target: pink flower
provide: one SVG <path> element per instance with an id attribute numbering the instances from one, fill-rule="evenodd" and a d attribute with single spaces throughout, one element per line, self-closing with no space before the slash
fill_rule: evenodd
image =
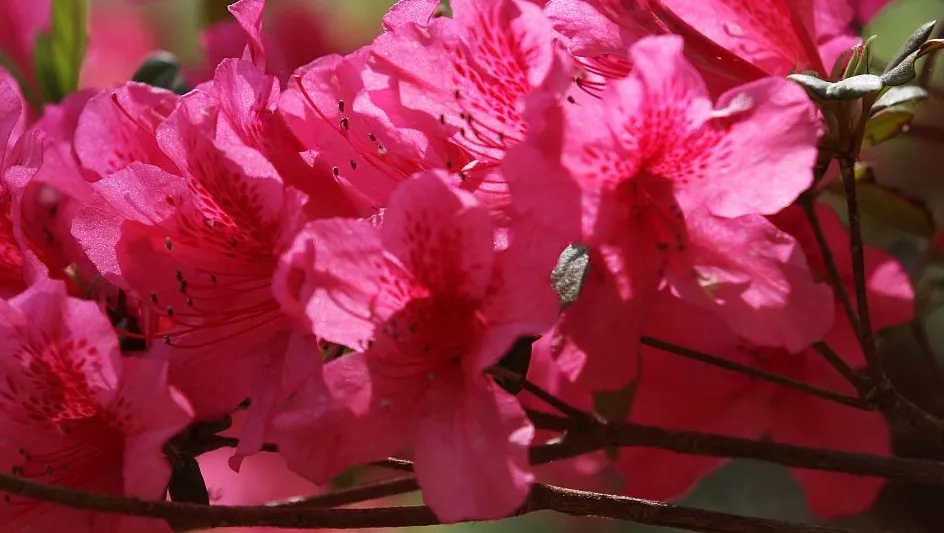
<path id="1" fill-rule="evenodd" d="M 23 273 L 23 255 L 16 235 L 13 199 L 12 195 L 5 186 L 0 185 L 0 298 L 8 298 L 27 288 Z M 6 71 L 0 68 L 0 178 L 4 175 L 15 159 L 14 146 L 21 134 L 26 122 L 26 107 L 15 81 Z"/>
<path id="2" fill-rule="evenodd" d="M 292 81 L 282 97 L 279 107 L 287 122 L 300 141 L 313 154 L 315 170 L 331 177 L 342 190 L 352 210 L 347 216 L 356 214 L 369 215 L 389 202 L 390 195 L 397 185 L 417 172 L 438 169 L 459 170 L 472 160 L 470 155 L 444 138 L 428 134 L 431 124 L 410 124 L 409 111 L 400 105 L 397 86 L 384 77 L 371 72 L 368 68 L 369 47 L 347 56 L 326 56 L 307 66 L 302 76 Z M 335 209 L 341 202 L 334 200 Z"/>
<path id="3" fill-rule="evenodd" d="M 283 384 L 307 378 L 320 369 L 319 347 L 310 334 L 294 335 L 292 319 L 281 312 L 270 287 L 278 256 L 302 223 L 303 194 L 285 186 L 275 168 L 257 151 L 244 145 L 218 142 L 213 136 L 218 110 L 204 93 L 196 91 L 181 100 L 176 110 L 158 128 L 158 145 L 179 168 L 172 174 L 161 168 L 137 162 L 94 183 L 95 194 L 74 219 L 72 232 L 104 280 L 128 291 L 164 321 L 159 331 L 146 331 L 144 337 L 155 342 L 148 351 L 152 356 L 170 358 L 170 381 L 187 395 L 199 419 L 215 419 L 230 412 L 247 397 L 253 398 L 252 415 L 241 443 L 240 455 L 261 445 L 270 409 L 279 400 Z"/>
<path id="4" fill-rule="evenodd" d="M 860 39 L 850 31 L 853 13 L 848 0 L 711 0 L 700 2 L 688 2 L 684 0 L 663 0 L 664 6 L 714 42 L 772 75 L 785 75 L 795 71 L 813 70 L 824 76 L 828 75 L 839 52 L 854 45 Z"/>
<path id="5" fill-rule="evenodd" d="M 608 80 L 620 79 L 626 76 L 632 68 L 632 62 L 628 54 L 632 44 L 646 36 L 674 33 L 684 36 L 686 56 L 701 72 L 712 94 L 720 94 L 731 87 L 759 79 L 764 75 L 763 71 L 710 40 L 659 2 L 647 0 L 550 0 L 545 7 L 545 12 L 567 44 L 568 50 L 582 70 L 575 79 L 577 85 L 592 95 L 598 95 Z"/>
<path id="6" fill-rule="evenodd" d="M 213 132 L 218 143 L 246 146 L 258 150 L 275 168 L 288 186 L 304 193 L 309 197 L 304 209 L 308 218 L 328 216 L 354 216 L 357 212 L 351 201 L 335 181 L 329 169 L 320 167 L 292 132 L 284 115 L 278 111 L 280 101 L 284 99 L 278 80 L 266 74 L 251 62 L 239 59 L 226 59 L 218 66 L 213 80 L 200 86 L 200 90 L 218 112 Z"/>
<path id="7" fill-rule="evenodd" d="M 163 444 L 190 422 L 187 404 L 166 383 L 166 365 L 152 360 L 121 356 L 111 324 L 94 303 L 68 298 L 61 282 L 40 281 L 12 300 L 0 301 L 0 333 L 4 339 L 0 360 L 5 378 L 0 385 L 0 466 L 5 471 L 48 483 L 102 494 L 131 496 L 146 499 L 161 499 L 171 471 L 162 453 Z M 93 532 L 171 531 L 164 522 L 82 511 L 8 495 L 0 503 L 0 530 L 13 532 L 22 530 Z"/>
<path id="8" fill-rule="evenodd" d="M 178 97 L 172 92 L 140 83 L 129 82 L 111 90 L 101 92 L 90 98 L 79 116 L 75 131 L 73 149 L 82 167 L 94 174 L 93 181 L 119 170 L 136 161 L 151 164 L 171 171 L 175 166 L 161 150 L 157 143 L 156 130 L 160 123 L 166 119 L 177 103 Z"/>
<path id="9" fill-rule="evenodd" d="M 809 101 L 800 88 L 785 80 L 769 78 L 738 87 L 720 97 L 713 106 L 697 73 L 682 57 L 682 41 L 674 36 L 643 39 L 632 48 L 631 57 L 636 66 L 628 78 L 610 83 L 600 100 L 534 109 L 533 127 L 526 142 L 510 152 L 502 167 L 509 180 L 519 220 L 543 238 L 547 271 L 567 242 L 577 242 L 590 246 L 590 274 L 577 301 L 564 314 L 555 336 L 545 337 L 539 347 L 553 349 L 574 378 L 582 373 L 592 388 L 619 388 L 633 376 L 635 343 L 659 286 L 666 284 L 682 298 L 720 314 L 733 329 L 757 343 L 798 350 L 827 330 L 833 310 L 817 303 L 828 296 L 827 289 L 814 283 L 796 242 L 761 216 L 787 207 L 811 183 L 818 133 Z"/>
<path id="10" fill-rule="evenodd" d="M 890 455 L 889 432 L 881 413 L 860 410 L 650 348 L 643 348 L 641 377 L 634 396 L 630 420 L 641 423 L 752 438 L 771 437 L 774 441 L 881 455 Z M 851 396 L 857 395 L 855 389 L 811 346 L 792 354 L 785 350 L 760 347 L 732 333 L 720 320 L 663 293 L 653 311 L 649 335 L 686 347 L 695 349 Z M 650 449 L 629 449 L 621 451 L 618 467 L 628 479 L 628 492 L 638 496 L 662 499 L 680 497 L 699 479 L 725 461 L 717 458 L 686 456 Z M 884 480 L 810 470 L 793 469 L 805 491 L 811 509 L 817 516 L 832 517 L 863 512 L 871 506 Z M 913 296 L 908 277 L 895 260 L 877 249 L 868 248 L 866 256 L 873 324 L 878 329 L 913 319 Z M 822 339 L 853 367 L 864 366 L 864 358 L 840 305 L 836 305 L 835 325 Z M 848 238 L 836 215 L 829 208 L 821 207 L 817 210 L 835 257 L 840 260 L 840 268 L 848 290 L 852 290 L 851 266 L 848 261 Z M 799 208 L 792 208 L 777 217 L 782 226 L 796 230 L 802 243 L 817 246 Z M 815 259 L 820 254 L 812 247 L 807 254 Z"/>
<path id="11" fill-rule="evenodd" d="M 629 71 L 633 63 L 627 55 L 630 45 L 645 36 L 674 33 L 684 36 L 686 56 L 702 73 L 712 94 L 719 94 L 735 85 L 757 80 L 765 74 L 781 76 L 797 71 L 812 70 L 826 76 L 841 53 L 856 44 L 860 38 L 852 32 L 853 13 L 848 0 L 713 0 L 694 2 L 683 0 L 635 0 L 628 2 L 613 0 L 550 0 L 545 11 L 566 39 L 571 52 L 586 70 L 577 82 L 591 93 L 597 93 L 607 80 L 623 78 Z"/>
<path id="12" fill-rule="evenodd" d="M 556 300 L 546 281 L 517 269 L 513 247 L 495 250 L 489 213 L 467 192 L 450 188 L 443 173 L 427 173 L 400 184 L 392 197 L 380 228 L 361 220 L 314 221 L 296 240 L 292 250 L 286 254 L 280 276 L 289 279 L 321 337 L 363 350 L 334 360 L 325 366 L 326 389 L 309 385 L 294 395 L 285 412 L 277 416 L 275 441 L 291 468 L 320 483 L 350 465 L 378 459 L 409 445 L 415 451 L 415 470 L 426 501 L 443 521 L 505 517 L 523 503 L 533 478 L 526 453 L 534 431 L 517 400 L 482 373 L 499 359 L 519 336 L 538 334 L 550 325 L 556 310 Z"/>
<path id="13" fill-rule="evenodd" d="M 453 5 L 453 18 L 434 18 L 427 26 L 405 23 L 380 36 L 374 43 L 371 64 L 377 72 L 391 75 L 399 84 L 399 95 L 404 106 L 424 113 L 448 137 L 484 162 L 495 162 L 503 157 L 507 147 L 523 140 L 528 125 L 518 112 L 522 97 L 536 91 L 552 99 L 561 99 L 570 79 L 566 64 L 553 40 L 555 32 L 536 4 L 522 0 L 470 0 Z"/>

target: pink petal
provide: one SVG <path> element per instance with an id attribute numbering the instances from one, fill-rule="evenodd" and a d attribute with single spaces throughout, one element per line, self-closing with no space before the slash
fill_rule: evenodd
<path id="1" fill-rule="evenodd" d="M 242 28 L 248 40 L 247 47 L 245 54 L 259 68 L 264 71 L 266 67 L 266 57 L 261 35 L 262 31 L 262 13 L 265 6 L 265 0 L 238 0 L 227 8 Z"/>
<path id="2" fill-rule="evenodd" d="M 383 26 L 385 31 L 393 31 L 399 26 L 411 23 L 420 25 L 424 25 L 428 23 L 439 4 L 439 0 L 398 0 L 389 10 L 383 18 Z"/>
<path id="3" fill-rule="evenodd" d="M 483 376 L 474 376 L 462 383 L 444 379 L 430 388 L 424 401 L 427 408 L 414 438 L 415 470 L 426 502 L 441 520 L 448 523 L 471 519 L 498 519 L 510 515 L 523 504 L 533 479 L 528 460 L 528 449 L 534 430 L 517 400 Z M 455 483 L 454 479 L 464 479 L 469 483 Z M 441 472 L 451 472 L 444 478 Z"/>
<path id="4" fill-rule="evenodd" d="M 798 244 L 788 235 L 760 216 L 746 216 L 735 219 L 726 219 L 706 214 L 692 214 L 688 220 L 690 247 L 670 270 L 669 283 L 682 298 L 720 314 L 736 333 L 755 343 L 768 346 L 782 346 L 795 353 L 821 338 L 833 324 L 832 294 L 827 284 L 815 282 Z"/>
<path id="5" fill-rule="evenodd" d="M 0 67 L 0 172 L 4 171 L 9 165 L 8 159 L 5 154 L 8 149 L 12 147 L 21 134 L 26 124 L 26 104 L 15 79 L 5 70 Z"/>
<path id="6" fill-rule="evenodd" d="M 416 176 L 398 187 L 391 197 L 390 207 L 385 211 L 381 233 L 384 246 L 420 283 L 433 293 L 447 293 L 474 299 L 483 298 L 489 285 L 494 264 L 493 241 L 493 230 L 488 211 L 467 192 L 450 187 L 446 173 L 430 173 Z"/>
<path id="7" fill-rule="evenodd" d="M 603 54 L 616 54 L 623 55 L 628 48 L 638 40 L 653 33 L 656 26 L 655 21 L 649 17 L 647 2 L 636 0 L 621 3 L 610 0 L 549 0 L 545 6 L 544 10 L 549 19 L 554 22 L 554 28 L 568 38 L 568 44 L 571 52 L 578 55 L 591 57 Z"/>
<path id="8" fill-rule="evenodd" d="M 82 166 L 101 176 L 105 176 L 121 169 L 136 160 L 171 170 L 175 167 L 157 145 L 156 134 L 157 123 L 167 115 L 177 101 L 177 96 L 168 91 L 142 84 L 130 82 L 113 91 L 103 92 L 91 98 L 79 118 L 75 136 L 75 151 Z"/>
<path id="9" fill-rule="evenodd" d="M 814 14 L 813 0 L 766 0 L 758 2 L 721 0 L 712 0 L 701 2 L 687 2 L 683 0 L 663 0 L 668 7 L 712 40 L 772 74 L 785 75 L 794 70 L 808 69 L 822 71 L 822 65 L 815 46 Z"/>
<path id="10" fill-rule="evenodd" d="M 292 247 L 283 257 L 278 276 L 284 276 L 286 288 L 296 309 L 303 308 L 310 322 L 317 327 L 319 337 L 353 348 L 364 348 L 373 334 L 375 317 L 384 320 L 400 306 L 400 298 L 389 296 L 380 278 L 392 267 L 379 260 L 384 254 L 378 229 L 361 220 L 326 219 L 310 223 L 297 237 Z M 396 283 L 403 274 L 394 270 L 389 273 L 388 283 Z M 314 264 L 305 264 L 306 257 L 315 259 Z M 373 261 L 364 261 L 365 257 L 378 258 Z"/>
<path id="11" fill-rule="evenodd" d="M 152 500 L 161 499 L 170 477 L 170 467 L 163 453 L 164 444 L 191 422 L 192 412 L 189 403 L 179 392 L 167 386 L 167 364 L 157 359 L 126 357 L 121 359 L 123 377 L 121 388 L 114 409 L 116 416 L 124 417 L 128 435 L 124 452 L 124 490 L 126 495 Z"/>
<path id="12" fill-rule="evenodd" d="M 717 214 L 729 217 L 752 213 L 772 214 L 787 206 L 811 183 L 818 131 L 811 104 L 802 89 L 787 80 L 766 79 L 738 87 L 721 96 L 713 110 L 701 77 L 681 55 L 682 42 L 673 36 L 641 40 L 630 53 L 637 68 L 628 80 L 611 83 L 612 90 L 603 100 L 617 99 L 620 111 L 611 115 L 610 125 L 616 135 L 626 137 L 622 144 L 648 160 L 645 171 L 675 183 L 679 190 L 676 197 L 685 212 L 698 204 L 704 204 Z M 754 179 L 759 172 L 781 176 L 775 185 Z M 768 142 L 759 144 L 761 137 Z"/>
<path id="13" fill-rule="evenodd" d="M 316 483 L 325 483 L 349 466 L 381 459 L 398 451 L 409 437 L 408 429 L 413 416 L 410 411 L 424 391 L 411 386 L 403 380 L 392 380 L 372 375 L 368 357 L 363 353 L 352 353 L 326 364 L 324 370 L 324 384 L 309 380 L 296 392 L 286 409 L 274 419 L 272 438 L 290 468 Z M 426 376 L 418 376 L 423 382 Z"/>

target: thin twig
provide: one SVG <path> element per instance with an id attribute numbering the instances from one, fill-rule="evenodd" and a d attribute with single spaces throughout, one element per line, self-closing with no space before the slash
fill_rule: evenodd
<path id="1" fill-rule="evenodd" d="M 411 475 L 374 482 L 366 485 L 333 491 L 328 493 L 302 498 L 295 498 L 281 502 L 273 502 L 267 505 L 273 506 L 317 508 L 330 508 L 368 501 L 415 491 L 419 489 L 416 478 Z"/>
<path id="2" fill-rule="evenodd" d="M 830 527 L 790 523 L 766 519 L 747 517 L 734 518 L 726 513 L 681 507 L 669 504 L 622 496 L 606 495 L 547 485 L 536 485 L 533 489 L 526 510 L 554 509 L 559 512 L 580 516 L 597 516 L 620 519 L 648 525 L 667 526 L 708 533 L 839 533 L 848 531 Z"/>
<path id="3" fill-rule="evenodd" d="M 551 407 L 557 410 L 563 414 L 575 420 L 586 420 L 593 417 L 590 414 L 577 408 L 549 393 L 539 386 L 525 379 L 522 383 L 522 388 Z"/>
<path id="4" fill-rule="evenodd" d="M 828 280 L 835 295 L 839 300 L 854 332 L 858 339 L 860 328 L 859 320 L 849 293 L 846 288 L 831 249 L 821 225 L 811 197 L 803 196 L 798 202 L 805 214 L 808 222 L 816 240 L 827 272 Z"/>
<path id="5" fill-rule="evenodd" d="M 598 428 L 595 433 L 599 446 L 644 447 L 666 450 L 684 454 L 729 458 L 753 459 L 792 467 L 844 473 L 861 476 L 874 476 L 894 480 L 932 484 L 944 484 L 944 462 L 927 460 L 890 457 L 810 447 L 682 430 L 677 430 L 631 423 L 610 423 Z M 580 431 L 568 419 L 551 415 L 543 415 L 533 422 L 543 429 L 565 431 Z M 593 439 L 593 435 L 588 435 L 587 440 Z"/>
<path id="6" fill-rule="evenodd" d="M 813 344 L 812 347 L 838 372 L 851 384 L 856 388 L 860 395 L 860 397 L 864 397 L 868 392 L 868 384 L 864 382 L 861 375 L 859 374 L 850 366 L 830 347 L 824 342 L 820 341 Z M 869 406 L 871 409 L 875 406 Z"/>
<path id="7" fill-rule="evenodd" d="M 846 197 L 850 235 L 850 249 L 853 273 L 853 279 L 859 324 L 858 332 L 861 346 L 868 365 L 868 370 L 876 386 L 881 386 L 887 379 L 878 355 L 869 308 L 867 282 L 865 270 L 864 251 L 864 244 L 862 236 L 861 219 L 857 196 L 857 189 L 854 172 L 854 160 L 847 157 L 839 157 L 840 169 Z"/>
<path id="8" fill-rule="evenodd" d="M 859 398 L 855 398 L 821 388 L 799 381 L 776 374 L 748 366 L 715 356 L 680 346 L 647 336 L 642 336 L 639 343 L 677 355 L 752 377 L 770 382 L 831 401 L 859 409 L 871 409 L 870 404 Z"/>
<path id="9" fill-rule="evenodd" d="M 306 529 L 332 528 L 346 529 L 435 525 L 441 523 L 427 506 L 418 506 L 357 509 L 328 509 L 282 506 L 216 506 L 160 501 L 148 501 L 84 492 L 33 481 L 7 474 L 0 474 L 0 490 L 26 497 L 59 504 L 72 508 L 106 513 L 171 520 L 201 527 L 268 527 Z M 566 514 L 589 515 L 626 520 L 649 525 L 679 527 L 703 533 L 849 533 L 844 530 L 826 527 L 804 525 L 690 508 L 626 497 L 579 491 L 537 484 L 519 514 L 545 510 L 558 510 Z"/>

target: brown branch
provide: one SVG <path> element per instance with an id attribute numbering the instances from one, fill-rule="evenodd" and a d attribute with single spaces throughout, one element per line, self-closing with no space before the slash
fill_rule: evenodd
<path id="1" fill-rule="evenodd" d="M 868 392 L 869 386 L 855 370 L 850 366 L 830 347 L 824 342 L 815 342 L 812 346 L 826 361 L 850 383 L 856 388 L 861 397 L 865 397 Z M 876 408 L 868 404 L 867 408 Z"/>
<path id="2" fill-rule="evenodd" d="M 148 501 L 82 492 L 37 482 L 6 474 L 0 474 L 0 490 L 77 509 L 107 513 L 170 520 L 200 527 L 267 527 L 305 529 L 335 528 L 346 529 L 435 525 L 440 523 L 428 507 L 418 506 L 360 509 L 325 509 L 290 506 L 212 506 L 161 501 Z M 839 529 L 782 522 L 690 508 L 625 497 L 579 491 L 550 486 L 536 485 L 519 515 L 544 510 L 556 510 L 567 514 L 588 515 L 627 520 L 650 525 L 680 527 L 703 533 L 848 533 Z"/>
<path id="3" fill-rule="evenodd" d="M 836 472 L 862 476 L 874 476 L 894 480 L 932 484 L 944 484 L 944 462 L 881 456 L 825 449 L 682 430 L 676 430 L 631 423 L 612 423 L 599 426 L 593 434 L 581 435 L 588 441 L 596 441 L 599 446 L 646 447 L 666 450 L 684 454 L 728 458 L 753 459 L 793 467 Z M 579 432 L 581 428 L 574 425 L 567 419 L 550 415 L 541 415 L 534 421 L 535 425 L 544 429 Z"/>
<path id="4" fill-rule="evenodd" d="M 859 337 L 860 323 L 850 296 L 844 284 L 836 262 L 817 215 L 812 197 L 802 196 L 798 202 L 804 212 L 816 239 L 825 266 L 827 270 L 827 278 L 835 295 L 839 300 L 854 332 Z"/>
<path id="5" fill-rule="evenodd" d="M 295 498 L 281 502 L 273 502 L 267 505 L 274 506 L 316 508 L 331 508 L 393 496 L 419 490 L 416 478 L 411 475 L 374 482 L 366 485 L 333 491 L 328 493 L 302 498 Z"/>
<path id="6" fill-rule="evenodd" d="M 888 379 L 884 372 L 877 350 L 869 309 L 867 283 L 864 256 L 864 244 L 862 236 L 861 219 L 857 196 L 857 189 L 854 171 L 854 159 L 847 157 L 840 157 L 839 161 L 843 185 L 845 190 L 850 234 L 849 239 L 853 273 L 853 279 L 856 301 L 859 327 L 858 332 L 860 343 L 868 365 L 868 370 L 875 385 L 881 387 Z"/>
<path id="7" fill-rule="evenodd" d="M 851 397 L 776 374 L 741 364 L 719 357 L 697 351 L 647 336 L 642 336 L 639 343 L 670 353 L 759 379 L 767 381 L 831 401 L 859 409 L 871 409 L 870 405 L 862 399 Z"/>
<path id="8" fill-rule="evenodd" d="M 726 513 L 677 506 L 669 504 L 621 496 L 607 495 L 546 485 L 536 485 L 533 489 L 526 510 L 550 509 L 567 514 L 582 516 L 597 516 L 625 520 L 647 525 L 666 526 L 707 533 L 842 533 L 848 531 L 829 527 L 790 523 L 766 519 L 740 516 L 736 517 Z"/>

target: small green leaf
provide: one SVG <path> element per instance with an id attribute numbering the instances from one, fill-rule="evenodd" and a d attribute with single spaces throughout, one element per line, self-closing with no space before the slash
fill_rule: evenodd
<path id="1" fill-rule="evenodd" d="M 944 40 L 940 39 L 933 39 L 927 41 L 903 60 L 895 67 L 887 70 L 881 77 L 885 86 L 894 86 L 903 85 L 911 81 L 916 77 L 915 62 L 920 58 L 934 51 L 944 48 Z"/>
<path id="2" fill-rule="evenodd" d="M 873 105 L 871 111 L 873 116 L 884 109 L 901 105 L 907 105 L 913 108 L 919 102 L 927 98 L 928 94 L 926 90 L 921 87 L 913 85 L 904 85 L 906 86 L 889 87 Z"/>
<path id="3" fill-rule="evenodd" d="M 862 142 L 862 149 L 866 149 L 896 137 L 909 126 L 914 118 L 915 112 L 913 106 L 903 104 L 886 108 L 873 115 L 866 124 Z"/>
<path id="4" fill-rule="evenodd" d="M 929 21 L 918 28 L 901 47 L 893 58 L 888 63 L 885 70 L 885 74 L 897 67 L 920 48 L 929 39 L 937 21 Z"/>
<path id="5" fill-rule="evenodd" d="M 76 91 L 88 41 L 87 25 L 88 19 L 88 0 L 53 0 L 51 10 L 51 24 L 50 31 L 37 36 L 34 53 L 34 63 L 38 85 L 46 102 L 59 102 L 69 94 Z"/>
<path id="6" fill-rule="evenodd" d="M 854 100 L 866 95 L 876 93 L 883 88 L 882 80 L 879 76 L 868 74 L 861 74 L 832 83 L 808 74 L 790 74 L 788 78 L 804 87 L 813 99 L 821 101 Z"/>
<path id="7" fill-rule="evenodd" d="M 869 74 L 869 68 L 871 60 L 871 45 L 876 36 L 871 36 L 870 38 L 856 45 L 852 49 L 852 54 L 840 79 L 844 79 L 863 74 Z"/>
<path id="8" fill-rule="evenodd" d="M 860 74 L 839 81 L 831 84 L 826 90 L 827 99 L 834 100 L 851 100 L 880 91 L 883 86 L 882 80 L 879 76 L 868 74 Z"/>

